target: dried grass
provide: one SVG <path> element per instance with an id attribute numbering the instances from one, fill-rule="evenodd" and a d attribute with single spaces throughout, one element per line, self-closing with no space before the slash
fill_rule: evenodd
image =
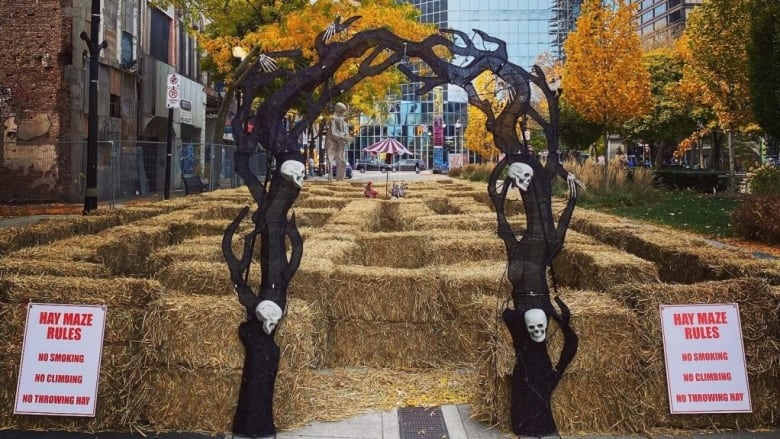
<path id="1" fill-rule="evenodd" d="M 563 249 L 555 259 L 553 265 L 555 278 L 560 284 L 575 288 L 603 291 L 616 283 L 637 282 L 647 283 L 658 282 L 659 276 L 654 264 L 631 254 L 603 244 L 582 244 L 567 242 Z"/>

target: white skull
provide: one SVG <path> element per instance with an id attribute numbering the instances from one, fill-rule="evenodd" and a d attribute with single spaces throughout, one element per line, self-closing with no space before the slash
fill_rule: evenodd
<path id="1" fill-rule="evenodd" d="M 540 342 L 544 341 L 546 337 L 547 319 L 546 313 L 542 310 L 537 308 L 533 308 L 525 311 L 524 318 L 525 324 L 531 339 L 535 342 Z"/>
<path id="2" fill-rule="evenodd" d="M 255 310 L 255 314 L 258 319 L 263 322 L 263 329 L 266 334 L 270 335 L 276 327 L 282 316 L 282 310 L 275 302 L 268 300 L 262 300 L 257 306 Z"/>
<path id="3" fill-rule="evenodd" d="M 303 181 L 305 174 L 305 165 L 297 160 L 288 160 L 283 162 L 281 166 L 280 171 L 282 175 L 286 180 L 291 182 L 295 184 L 298 188 L 302 188 Z"/>
<path id="4" fill-rule="evenodd" d="M 533 176 L 533 169 L 528 165 L 524 163 L 520 162 L 514 162 L 509 166 L 508 175 L 510 178 L 514 179 L 515 183 L 522 191 L 526 191 L 530 184 L 531 180 Z"/>

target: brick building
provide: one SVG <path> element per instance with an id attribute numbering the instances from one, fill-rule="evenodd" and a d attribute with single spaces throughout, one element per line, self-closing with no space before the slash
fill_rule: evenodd
<path id="1" fill-rule="evenodd" d="M 0 203 L 21 203 L 41 201 L 78 202 L 83 199 L 86 169 L 86 142 L 88 135 L 89 72 L 90 53 L 80 34 L 90 35 L 91 0 L 0 1 L 0 90 L 4 91 L 0 106 Z M 174 155 L 181 154 L 182 144 L 195 145 L 195 162 L 204 161 L 206 128 L 207 78 L 199 71 L 199 54 L 195 39 L 173 8 L 162 10 L 149 6 L 149 0 L 101 0 L 99 38 L 108 45 L 99 54 L 97 131 L 99 200 L 162 192 L 168 119 L 165 95 L 167 75 L 176 73 L 181 79 L 182 108 L 175 109 L 173 120 L 176 148 Z M 179 166 L 173 166 L 175 185 L 181 185 Z"/>

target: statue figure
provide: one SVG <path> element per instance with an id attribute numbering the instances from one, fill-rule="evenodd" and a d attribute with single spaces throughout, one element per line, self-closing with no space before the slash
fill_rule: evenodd
<path id="1" fill-rule="evenodd" d="M 343 117 L 347 109 L 345 105 L 339 102 L 335 104 L 335 112 L 331 117 L 326 137 L 326 144 L 328 160 L 336 164 L 336 179 L 341 180 L 345 179 L 346 166 L 345 155 L 346 147 L 352 142 L 353 138 L 349 136 L 348 129 Z"/>

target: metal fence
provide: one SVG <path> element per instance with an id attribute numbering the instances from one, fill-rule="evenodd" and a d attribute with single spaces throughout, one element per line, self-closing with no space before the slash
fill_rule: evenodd
<path id="1" fill-rule="evenodd" d="M 83 199 L 86 186 L 87 142 L 62 142 L 46 145 L 25 143 L 4 144 L 1 169 L 4 177 L 12 180 L 15 184 L 3 184 L 0 190 L 0 202 L 20 202 L 51 201 L 76 198 Z M 167 142 L 133 141 L 99 141 L 97 155 L 97 169 L 98 201 L 113 206 L 118 201 L 157 195 L 161 197 L 165 194 Z M 243 183 L 234 170 L 234 145 L 185 142 L 178 141 L 172 144 L 170 168 L 170 196 L 185 195 L 184 177 L 197 176 L 202 180 L 205 189 L 212 191 L 221 188 L 233 188 Z M 266 172 L 267 157 L 263 152 L 252 156 L 251 168 L 262 179 Z M 73 181 L 67 182 L 59 181 L 65 175 L 73 175 Z M 42 187 L 46 185 L 46 190 L 34 189 Z"/>

